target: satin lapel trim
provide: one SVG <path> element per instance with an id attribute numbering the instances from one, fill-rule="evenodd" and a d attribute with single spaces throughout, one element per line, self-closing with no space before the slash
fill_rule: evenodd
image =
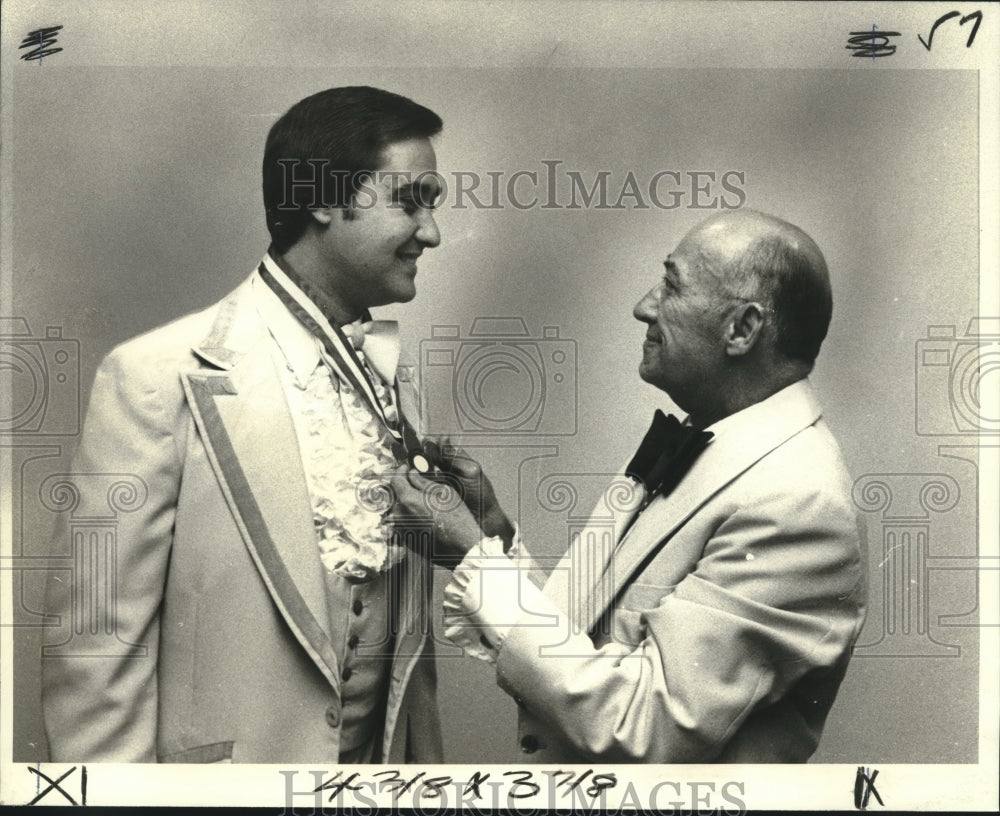
<path id="1" fill-rule="evenodd" d="M 311 507 L 294 429 L 285 398 L 269 357 L 253 357 L 223 375 L 187 375 L 185 386 L 215 471 L 247 546 L 271 594 L 291 628 L 335 689 L 340 690 L 338 662 L 330 638 L 325 586 L 311 518 Z"/>
<path id="2" fill-rule="evenodd" d="M 207 363 L 221 369 L 228 370 L 238 363 L 247 352 L 251 348 L 258 342 L 261 336 L 261 328 L 257 311 L 252 302 L 252 276 L 245 280 L 219 303 L 213 323 L 208 335 L 193 348 L 194 353 Z"/>
<path id="3" fill-rule="evenodd" d="M 646 558 L 652 554 L 708 500 L 762 458 L 816 421 L 822 413 L 807 382 L 801 381 L 736 415 L 724 434 L 712 440 L 690 471 L 669 496 L 655 499 L 638 517 L 617 546 L 605 573 L 591 593 L 600 594 L 609 604 L 630 580 Z M 588 631 L 606 607 L 593 611 L 593 603 L 585 627 Z"/>

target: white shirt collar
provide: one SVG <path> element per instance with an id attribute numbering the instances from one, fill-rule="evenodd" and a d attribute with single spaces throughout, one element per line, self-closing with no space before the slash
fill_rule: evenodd
<path id="1" fill-rule="evenodd" d="M 259 313 L 294 374 L 300 384 L 305 384 L 323 356 L 322 344 L 288 309 L 271 288 L 260 277 L 256 270 L 251 277 L 251 286 Z M 394 382 L 399 358 L 398 324 L 394 321 L 378 320 L 366 324 L 369 332 L 365 339 L 363 353 L 370 366 L 383 381 L 390 385 Z"/>
<path id="2" fill-rule="evenodd" d="M 260 315 L 299 383 L 304 385 L 321 360 L 319 341 L 296 319 L 273 291 L 260 278 L 256 270 L 251 277 L 251 285 L 255 302 Z"/>

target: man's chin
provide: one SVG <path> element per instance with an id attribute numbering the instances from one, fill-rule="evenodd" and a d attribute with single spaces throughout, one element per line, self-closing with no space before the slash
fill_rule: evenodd
<path id="1" fill-rule="evenodd" d="M 654 367 L 648 366 L 644 363 L 640 363 L 638 372 L 641 379 L 646 383 L 662 391 L 667 392 L 667 388 L 661 378 L 657 376 L 657 372 Z"/>
<path id="2" fill-rule="evenodd" d="M 638 373 L 640 378 L 645 382 L 653 384 L 654 376 L 654 372 L 652 367 L 647 360 L 643 359 L 638 366 Z"/>
<path id="3" fill-rule="evenodd" d="M 417 293 L 416 288 L 412 283 L 409 285 L 399 285 L 386 296 L 384 305 L 391 303 L 407 303 L 413 300 Z"/>

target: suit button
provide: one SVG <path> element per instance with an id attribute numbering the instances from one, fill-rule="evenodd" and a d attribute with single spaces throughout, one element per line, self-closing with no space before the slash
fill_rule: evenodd
<path id="1" fill-rule="evenodd" d="M 326 709 L 325 718 L 328 725 L 332 728 L 336 728 L 340 726 L 341 716 L 340 709 L 335 706 L 331 706 Z"/>
<path id="2" fill-rule="evenodd" d="M 358 645 L 360 641 L 359 636 L 355 634 L 351 635 L 346 645 L 351 649 L 355 649 Z"/>
<path id="3" fill-rule="evenodd" d="M 529 754 L 536 752 L 540 746 L 538 739 L 533 735 L 528 734 L 522 738 L 520 743 L 522 751 Z"/>
<path id="4" fill-rule="evenodd" d="M 359 616 L 362 614 L 364 606 L 361 600 L 358 599 L 353 602 L 352 609 L 353 613 L 357 616 Z"/>
<path id="5" fill-rule="evenodd" d="M 349 680 L 353 673 L 352 667 L 345 667 L 342 672 L 342 678 L 345 682 Z"/>

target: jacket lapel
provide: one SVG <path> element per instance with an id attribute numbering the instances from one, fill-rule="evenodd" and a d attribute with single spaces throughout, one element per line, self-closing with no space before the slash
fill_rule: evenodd
<path id="1" fill-rule="evenodd" d="M 398 599 L 399 611 L 396 623 L 396 636 L 390 685 L 387 700 L 385 722 L 382 738 L 382 762 L 402 761 L 407 748 L 396 737 L 396 730 L 406 689 L 418 660 L 423 653 L 430 628 L 428 613 L 433 587 L 433 577 L 429 562 L 424 558 L 410 551 L 396 569 L 389 573 L 389 592 Z"/>
<path id="2" fill-rule="evenodd" d="M 767 454 L 816 421 L 822 413 L 807 380 L 801 380 L 769 398 L 725 419 L 710 428 L 716 435 L 688 473 L 668 496 L 655 499 L 635 520 L 621 539 L 606 563 L 604 573 L 590 592 L 605 599 L 605 606 L 594 611 L 593 604 L 582 628 L 588 630 L 647 560 L 714 495 Z"/>
<path id="3" fill-rule="evenodd" d="M 545 588 L 547 596 L 585 630 L 586 622 L 602 612 L 611 599 L 603 589 L 602 577 L 625 527 L 633 517 L 643 497 L 643 489 L 641 484 L 622 474 L 609 484 L 602 493 L 586 523 L 572 533 L 570 547 L 550 576 Z"/>
<path id="4" fill-rule="evenodd" d="M 198 425 L 217 476 L 248 549 L 280 611 L 295 634 L 336 690 L 340 687 L 338 662 L 330 640 L 325 586 L 312 526 L 311 506 L 292 418 L 267 344 L 270 340 L 251 299 L 249 284 L 245 284 L 222 303 L 212 331 L 195 353 L 222 371 L 187 374 L 184 383 Z"/>

